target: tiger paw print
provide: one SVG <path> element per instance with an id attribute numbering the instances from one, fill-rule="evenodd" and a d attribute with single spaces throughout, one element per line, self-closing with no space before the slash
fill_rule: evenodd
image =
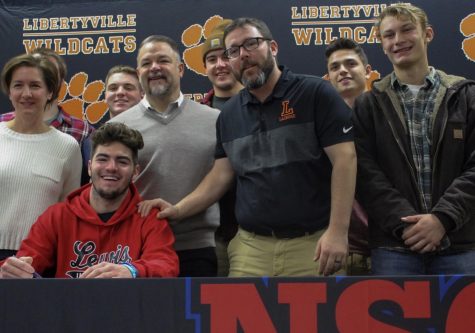
<path id="1" fill-rule="evenodd" d="M 99 100 L 105 88 L 105 84 L 100 80 L 98 80 L 88 83 L 88 74 L 83 72 L 76 73 L 70 80 L 69 83 L 63 82 L 58 98 L 59 105 L 69 114 L 77 118 L 85 120 L 92 124 L 95 124 L 100 121 L 107 112 L 108 106 L 104 100 Z"/>
<path id="2" fill-rule="evenodd" d="M 380 79 L 381 75 L 377 70 L 371 70 L 369 76 L 366 81 L 366 90 L 370 91 L 372 89 L 372 85 L 373 81 Z"/>
<path id="3" fill-rule="evenodd" d="M 469 60 L 475 61 L 475 13 L 472 13 L 463 19 L 460 24 L 460 30 L 463 35 L 468 38 L 463 40 L 462 45 L 462 49 Z"/>
<path id="4" fill-rule="evenodd" d="M 181 39 L 182 43 L 188 48 L 183 53 L 183 58 L 187 68 L 201 75 L 206 76 L 205 69 L 202 58 L 202 49 L 203 43 L 199 42 L 206 40 L 217 24 L 223 21 L 223 17 L 216 15 L 206 20 L 205 24 L 202 26 L 198 24 L 194 24 L 185 29 L 182 34 Z"/>

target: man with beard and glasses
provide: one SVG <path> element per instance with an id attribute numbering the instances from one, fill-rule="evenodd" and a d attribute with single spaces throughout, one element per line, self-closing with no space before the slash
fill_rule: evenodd
<path id="1" fill-rule="evenodd" d="M 153 35 L 148 37 L 141 43 L 137 58 L 137 70 L 145 95 L 140 103 L 115 117 L 111 121 L 124 123 L 142 133 L 145 145 L 139 157 L 139 163 L 143 168 L 136 178 L 135 183 L 142 197 L 148 199 L 160 197 L 172 202 L 178 201 L 197 186 L 212 167 L 216 142 L 216 121 L 219 111 L 185 98 L 180 90 L 180 80 L 184 73 L 184 68 L 176 42 L 165 36 Z M 179 221 L 170 221 L 176 238 L 175 248 L 180 260 L 180 276 L 217 276 L 217 263 L 214 234 L 219 224 L 219 206 L 215 204 Z"/>
<path id="2" fill-rule="evenodd" d="M 329 275 L 341 269 L 348 252 L 348 227 L 354 193 L 356 170 L 356 159 L 352 133 L 351 111 L 332 86 L 321 78 L 295 74 L 285 67 L 277 65 L 278 46 L 265 22 L 252 18 L 240 18 L 233 21 L 224 31 L 225 53 L 237 78 L 241 81 L 245 88 L 224 105 L 217 122 L 217 145 L 213 169 L 193 192 L 173 206 L 160 199 L 142 203 L 139 209 L 144 215 L 150 207 L 157 206 L 163 209 L 159 215 L 182 219 L 201 210 L 217 200 L 229 187 L 235 176 L 237 180 L 236 216 L 240 229 L 229 245 L 230 276 L 314 276 L 320 274 Z"/>
<path id="3" fill-rule="evenodd" d="M 131 180 L 139 173 L 138 152 L 144 144 L 140 133 L 122 124 L 105 124 L 92 134 L 92 154 L 88 168 L 92 183 L 85 185 L 68 196 L 66 201 L 49 207 L 38 219 L 32 227 L 28 236 L 22 243 L 16 255 L 8 258 L 0 264 L 0 278 L 25 278 L 38 277 L 45 272 L 54 270 L 54 276 L 61 278 L 124 278 L 147 277 L 173 277 L 178 275 L 178 258 L 173 248 L 174 236 L 166 220 L 157 220 L 154 213 L 144 218 L 138 214 L 137 204 L 142 200 Z"/>

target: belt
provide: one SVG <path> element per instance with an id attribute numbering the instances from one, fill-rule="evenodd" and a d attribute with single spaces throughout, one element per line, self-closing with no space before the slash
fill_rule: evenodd
<path id="1" fill-rule="evenodd" d="M 244 227 L 240 226 L 240 228 L 248 232 L 253 233 L 260 236 L 273 237 L 277 239 L 291 239 L 310 235 L 315 233 L 318 230 L 309 231 L 296 228 L 297 229 L 277 230 L 268 229 L 254 228 Z"/>

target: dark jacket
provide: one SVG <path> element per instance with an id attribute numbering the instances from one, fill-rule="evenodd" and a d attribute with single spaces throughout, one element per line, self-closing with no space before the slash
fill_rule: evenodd
<path id="1" fill-rule="evenodd" d="M 236 199 L 236 193 L 235 182 L 230 190 L 223 195 L 219 201 L 220 217 L 220 225 L 216 231 L 216 238 L 217 238 L 223 241 L 228 242 L 234 237 L 237 231 L 238 226 L 234 211 Z M 200 102 L 213 108 L 212 103 L 214 95 L 214 89 L 211 89 Z"/>
<path id="2" fill-rule="evenodd" d="M 399 218 L 409 215 L 431 213 L 440 219 L 452 244 L 447 251 L 451 252 L 475 248 L 475 82 L 438 71 L 441 76 L 441 85 L 436 100 L 432 116 L 433 133 L 431 150 L 432 162 L 432 208 L 427 212 L 423 207 L 415 176 L 415 169 L 402 107 L 397 96 L 390 83 L 390 75 L 374 83 L 372 91 L 364 94 L 357 100 L 354 115 L 355 137 L 358 159 L 357 198 L 369 215 L 370 247 L 406 247 L 400 237 L 405 224 Z"/>

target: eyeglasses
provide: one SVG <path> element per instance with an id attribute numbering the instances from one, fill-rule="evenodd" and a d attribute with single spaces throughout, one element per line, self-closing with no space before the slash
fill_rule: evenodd
<path id="1" fill-rule="evenodd" d="M 224 51 L 224 56 L 229 59 L 231 59 L 239 57 L 240 53 L 240 49 L 242 46 L 245 50 L 250 51 L 257 49 L 259 46 L 261 41 L 270 41 L 271 39 L 260 37 L 256 37 L 252 38 L 249 38 L 244 41 L 241 45 L 233 46 L 229 48 Z"/>

